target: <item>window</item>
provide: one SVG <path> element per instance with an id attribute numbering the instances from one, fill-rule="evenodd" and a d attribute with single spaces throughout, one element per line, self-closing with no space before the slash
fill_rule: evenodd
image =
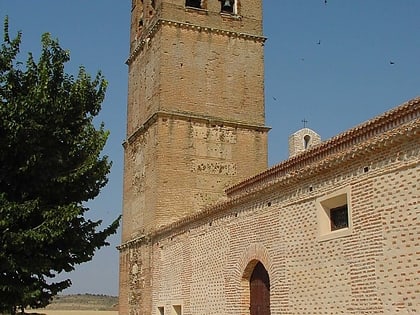
<path id="1" fill-rule="evenodd" d="M 236 6 L 235 0 L 220 0 L 221 2 L 221 12 L 223 13 L 227 13 L 231 14 L 235 13 L 235 4 Z"/>
<path id="2" fill-rule="evenodd" d="M 331 231 L 339 230 L 340 229 L 347 228 L 348 226 L 348 211 L 347 204 L 344 205 L 339 207 L 338 207 L 330 209 L 330 211 Z"/>
<path id="3" fill-rule="evenodd" d="M 158 307 L 158 311 L 157 315 L 164 315 L 164 307 Z"/>
<path id="4" fill-rule="evenodd" d="M 316 204 L 318 216 L 319 236 L 320 241 L 345 236 L 351 234 L 352 227 L 351 214 L 351 209 L 349 201 L 350 199 L 350 188 L 344 188 L 321 197 L 316 200 Z"/>
<path id="5" fill-rule="evenodd" d="M 303 139 L 304 141 L 304 148 L 305 150 L 309 148 L 310 144 L 311 138 L 309 135 L 305 135 Z"/>
<path id="6" fill-rule="evenodd" d="M 176 315 L 182 315 L 182 309 L 181 305 L 173 305 L 173 310 L 174 310 L 173 314 Z"/>
<path id="7" fill-rule="evenodd" d="M 186 0 L 186 6 L 188 7 L 201 8 L 201 0 Z"/>

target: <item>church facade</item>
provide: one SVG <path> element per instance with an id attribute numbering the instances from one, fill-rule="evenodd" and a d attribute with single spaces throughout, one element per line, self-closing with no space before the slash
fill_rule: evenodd
<path id="1" fill-rule="evenodd" d="M 127 137 L 124 146 L 124 193 L 122 242 L 120 246 L 120 284 L 119 313 L 128 315 L 285 314 L 415 314 L 420 312 L 420 211 L 419 207 L 420 151 L 420 98 L 414 99 L 326 141 L 307 127 L 289 137 L 289 158 L 271 168 L 267 168 L 267 135 L 269 128 L 264 125 L 264 76 L 262 20 L 262 1 L 248 0 L 132 0 L 131 45 L 130 44 Z"/>

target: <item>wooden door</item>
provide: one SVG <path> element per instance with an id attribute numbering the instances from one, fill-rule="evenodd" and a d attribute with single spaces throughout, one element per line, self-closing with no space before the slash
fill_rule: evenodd
<path id="1" fill-rule="evenodd" d="M 250 315 L 270 315 L 270 287 L 269 276 L 266 270 L 262 264 L 258 262 L 254 269 L 250 279 Z"/>

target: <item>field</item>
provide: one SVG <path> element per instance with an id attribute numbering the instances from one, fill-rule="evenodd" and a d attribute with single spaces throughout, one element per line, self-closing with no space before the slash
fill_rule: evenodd
<path id="1" fill-rule="evenodd" d="M 113 296 L 86 294 L 78 294 L 74 295 L 60 295 L 54 298 L 51 304 L 44 309 L 26 310 L 26 314 L 37 315 L 118 315 L 118 298 Z"/>

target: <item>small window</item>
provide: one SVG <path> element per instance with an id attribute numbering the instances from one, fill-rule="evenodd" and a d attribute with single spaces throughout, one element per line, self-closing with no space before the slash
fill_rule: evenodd
<path id="1" fill-rule="evenodd" d="M 181 305 L 173 305 L 174 315 L 182 315 L 182 309 Z"/>
<path id="2" fill-rule="evenodd" d="M 309 148 L 310 146 L 311 137 L 309 135 L 305 135 L 303 139 L 304 141 L 304 148 L 305 150 Z"/>
<path id="3" fill-rule="evenodd" d="M 233 0 L 220 0 L 221 2 L 221 11 L 222 13 L 226 13 L 233 14 L 235 11 L 235 1 Z"/>
<path id="4" fill-rule="evenodd" d="M 351 234 L 352 226 L 350 200 L 350 188 L 343 188 L 325 196 L 318 198 L 316 202 L 320 241 L 345 236 Z"/>
<path id="5" fill-rule="evenodd" d="M 201 8 L 201 0 L 186 0 L 186 6 L 188 7 Z"/>
<path id="6" fill-rule="evenodd" d="M 158 311 L 157 315 L 164 315 L 164 307 L 158 307 Z"/>
<path id="7" fill-rule="evenodd" d="M 348 228 L 348 211 L 347 204 L 345 204 L 345 205 L 330 209 L 330 211 L 331 231 L 334 231 L 345 228 Z"/>

